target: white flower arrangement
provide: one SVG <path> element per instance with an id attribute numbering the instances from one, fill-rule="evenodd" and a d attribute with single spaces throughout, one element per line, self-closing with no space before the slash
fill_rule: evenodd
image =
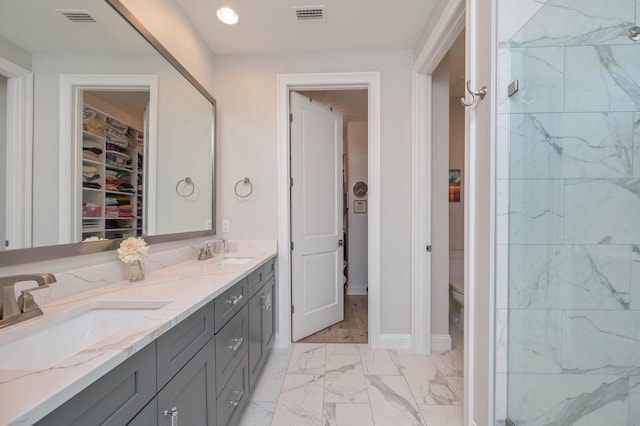
<path id="1" fill-rule="evenodd" d="M 145 276 L 142 260 L 146 257 L 149 247 L 143 238 L 129 237 L 121 242 L 120 246 L 117 251 L 121 261 L 132 266 L 129 272 L 130 273 L 129 278 L 130 281 L 139 281 L 144 280 Z"/>
<path id="2" fill-rule="evenodd" d="M 130 264 L 143 259 L 146 257 L 149 247 L 143 238 L 135 237 L 129 237 L 121 242 L 120 246 L 117 251 L 119 257 L 121 261 L 127 264 Z"/>

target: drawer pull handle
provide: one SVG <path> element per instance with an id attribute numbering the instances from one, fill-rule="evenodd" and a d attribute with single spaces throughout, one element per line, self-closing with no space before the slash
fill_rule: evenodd
<path id="1" fill-rule="evenodd" d="M 243 298 L 243 295 L 236 295 L 238 296 L 234 296 L 229 299 L 225 301 L 225 303 L 233 305 L 237 305 Z"/>
<path id="2" fill-rule="evenodd" d="M 236 342 L 235 345 L 233 345 L 227 346 L 227 348 L 234 351 L 234 352 L 238 350 L 242 344 L 244 339 L 242 338 L 244 337 L 241 337 L 236 339 L 232 339 L 230 340 Z"/>
<path id="3" fill-rule="evenodd" d="M 244 392 L 243 390 L 235 390 L 237 391 L 232 391 L 232 395 L 233 394 L 237 396 L 237 399 L 232 401 L 227 400 L 225 402 L 234 406 L 235 407 L 237 407 L 242 399 Z"/>
<path id="4" fill-rule="evenodd" d="M 178 411 L 177 407 L 175 407 L 170 410 L 164 410 L 163 413 L 164 416 L 171 416 L 171 426 L 178 426 Z"/>

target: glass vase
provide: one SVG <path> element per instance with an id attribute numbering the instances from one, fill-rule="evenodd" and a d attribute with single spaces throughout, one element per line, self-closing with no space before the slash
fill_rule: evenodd
<path id="1" fill-rule="evenodd" d="M 129 281 L 134 282 L 141 281 L 145 279 L 145 271 L 144 264 L 141 260 L 137 260 L 129 264 Z"/>

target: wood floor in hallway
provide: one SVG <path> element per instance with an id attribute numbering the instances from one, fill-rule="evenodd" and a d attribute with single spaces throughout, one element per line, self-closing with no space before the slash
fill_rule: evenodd
<path id="1" fill-rule="evenodd" d="M 297 342 L 298 343 L 368 343 L 368 295 L 345 295 L 344 308 L 344 320 L 326 328 Z"/>

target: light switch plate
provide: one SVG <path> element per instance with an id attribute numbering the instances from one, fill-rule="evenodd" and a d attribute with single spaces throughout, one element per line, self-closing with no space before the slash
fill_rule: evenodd
<path id="1" fill-rule="evenodd" d="M 222 232 L 228 233 L 229 231 L 230 233 L 230 221 L 226 219 L 222 221 Z"/>

